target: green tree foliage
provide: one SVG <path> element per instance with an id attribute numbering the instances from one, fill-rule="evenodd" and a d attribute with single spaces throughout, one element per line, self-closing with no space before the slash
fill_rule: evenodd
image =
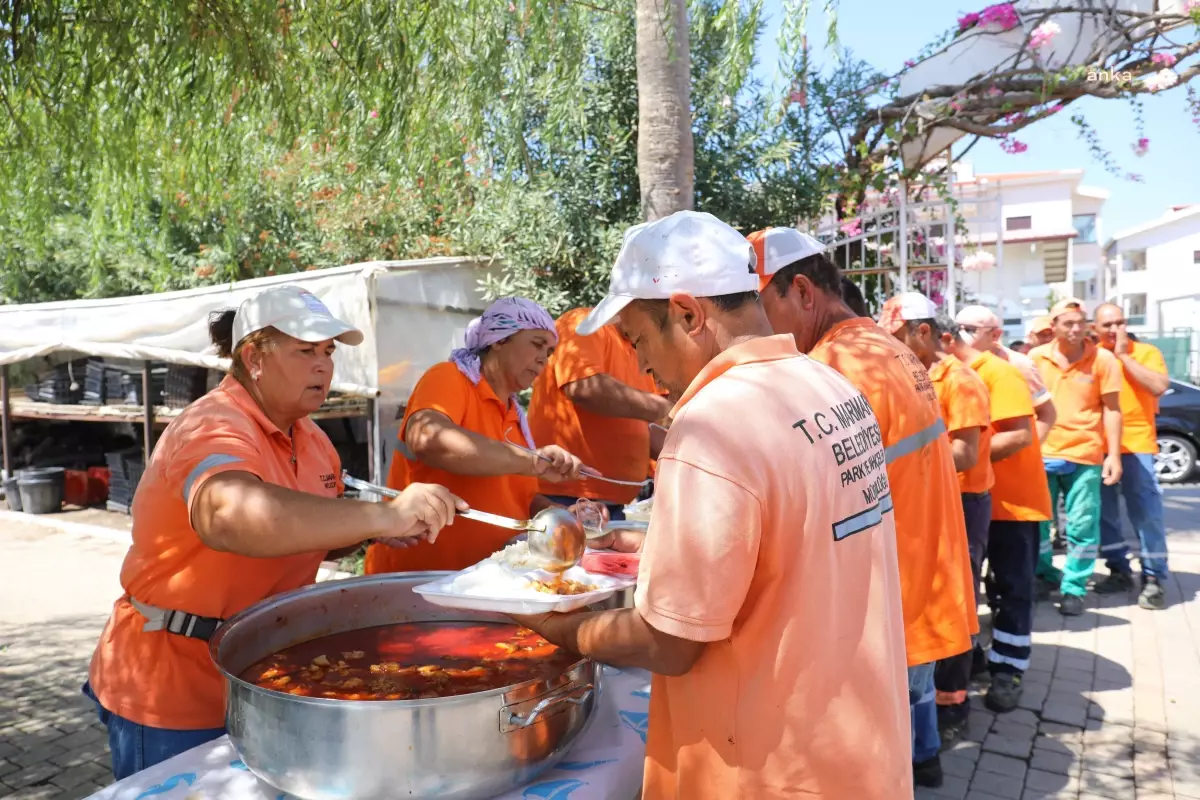
<path id="1" fill-rule="evenodd" d="M 527 293 L 557 311 L 598 298 L 624 229 L 639 220 L 633 0 L 600 3 L 476 0 L 401 3 L 361 0 L 295 5 L 254 0 L 128 0 L 84 3 L 0 1 L 0 34 L 9 44 L 0 55 L 0 148 L 0 300 L 14 302 L 151 292 L 371 260 L 458 254 L 503 258 L 508 268 L 489 293 Z M 877 77 L 863 65 L 816 79 L 813 103 L 803 106 L 750 78 L 761 4 L 693 0 L 691 9 L 697 205 L 747 230 L 815 214 L 833 188 L 834 164 L 844 158 L 837 137 L 858 120 L 828 112 Z"/>

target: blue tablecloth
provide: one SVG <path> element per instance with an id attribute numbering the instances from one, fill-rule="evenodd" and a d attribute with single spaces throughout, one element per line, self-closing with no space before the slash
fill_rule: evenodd
<path id="1" fill-rule="evenodd" d="M 650 674 L 640 670 L 620 670 L 604 667 L 604 689 L 589 726 L 561 763 L 528 785 L 500 796 L 497 800 L 632 800 L 640 793 L 648 716 Z M 92 800 L 286 800 L 293 799 L 255 778 L 244 766 L 227 737 L 222 737 L 125 779 L 91 796 Z"/>

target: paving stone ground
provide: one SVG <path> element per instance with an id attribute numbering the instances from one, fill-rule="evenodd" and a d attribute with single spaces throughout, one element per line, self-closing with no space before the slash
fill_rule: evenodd
<path id="1" fill-rule="evenodd" d="M 967 738 L 942 755 L 947 778 L 941 789 L 916 793 L 921 800 L 1200 800 L 1200 551 L 1200 486 L 1165 490 L 1173 579 L 1169 585 L 1170 607 L 1161 613 L 1138 609 L 1134 597 L 1092 598 L 1083 617 L 1063 619 L 1049 602 L 1040 604 L 1035 623 L 1035 649 L 1021 709 L 999 717 L 985 710 L 977 694 Z M 86 797 L 111 781 L 105 732 L 79 691 L 91 652 L 119 588 L 118 574 L 125 547 L 118 539 L 81 537 L 0 515 L 0 741 L 0 799 L 59 800 Z"/>

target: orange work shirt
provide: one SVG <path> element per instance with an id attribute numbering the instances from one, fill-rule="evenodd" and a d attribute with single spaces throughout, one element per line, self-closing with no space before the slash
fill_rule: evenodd
<path id="1" fill-rule="evenodd" d="M 913 796 L 899 573 L 887 473 L 879 426 L 860 392 L 829 368 L 799 354 L 791 335 L 750 339 L 720 354 L 696 377 L 673 411 L 674 420 L 658 463 L 657 491 L 635 593 L 635 607 L 650 626 L 670 635 L 707 644 L 693 667 L 681 677 L 653 676 L 642 796 L 648 800 L 693 800 L 792 796 L 884 800 Z"/>
<path id="2" fill-rule="evenodd" d="M 1125 368 L 1123 362 L 1117 358 L 1122 370 L 1122 386 L 1119 399 L 1122 416 L 1122 453 L 1133 453 L 1156 454 L 1158 450 L 1155 418 L 1158 410 L 1158 398 L 1134 379 Z M 1155 346 L 1140 342 L 1130 341 L 1130 355 L 1136 363 L 1163 376 L 1169 374 L 1161 351 Z"/>
<path id="3" fill-rule="evenodd" d="M 935 390 L 926 370 L 913 353 L 869 318 L 855 318 L 835 324 L 808 354 L 839 371 L 866 396 L 879 422 L 887 455 L 887 469 L 894 501 L 909 666 L 933 662 L 971 649 L 970 636 L 979 630 L 959 485 Z"/>
<path id="4" fill-rule="evenodd" d="M 599 415 L 578 406 L 562 391 L 568 384 L 602 374 L 645 393 L 658 393 L 653 378 L 639 369 L 637 357 L 631 346 L 613 326 L 605 326 L 590 336 L 576 334 L 577 327 L 590 311 L 588 307 L 567 312 L 556 321 L 558 345 L 533 387 L 529 416 L 530 431 L 539 446 L 555 444 L 580 458 L 584 464 L 597 470 L 604 476 L 626 481 L 643 481 L 646 477 L 650 438 L 648 423 L 643 420 Z M 639 489 L 598 481 L 581 480 L 561 483 L 541 482 L 540 489 L 543 494 L 597 499 L 624 506 L 636 499 Z"/>
<path id="5" fill-rule="evenodd" d="M 995 479 L 992 490 L 992 519 L 1003 521 L 1041 521 L 1050 519 L 1051 500 L 1040 451 L 1032 393 L 1025 377 L 1016 366 L 988 352 L 982 352 L 968 364 L 981 378 L 988 391 L 993 434 L 997 433 L 996 424 L 1010 419 L 1029 418 L 1033 442 L 1006 458 L 992 463 Z"/>
<path id="6" fill-rule="evenodd" d="M 397 449 L 388 478 L 389 488 L 402 489 L 412 483 L 440 484 L 467 502 L 472 508 L 518 519 L 528 519 L 539 487 L 536 477 L 520 475 L 484 476 L 458 475 L 426 464 L 414 458 L 404 443 L 407 425 L 413 414 L 426 409 L 442 413 L 461 428 L 489 438 L 525 446 L 514 400 L 498 398 L 484 377 L 475 385 L 460 371 L 455 363 L 448 361 L 433 366 L 421 377 L 410 396 L 398 435 Z M 366 574 L 434 570 L 462 570 L 486 558 L 504 546 L 515 534 L 503 528 L 459 518 L 441 533 L 435 543 L 421 542 L 409 548 L 396 548 L 377 543 L 369 546 L 364 565 Z"/>
<path id="7" fill-rule="evenodd" d="M 1051 397 L 1041 377 L 1037 367 L 1028 355 L 1015 351 L 997 344 L 989 352 L 993 355 L 1017 368 L 1022 377 L 1026 381 L 1032 397 L 1032 401 L 1035 409 L 1045 403 L 1050 401 Z"/>
<path id="8" fill-rule="evenodd" d="M 978 458 L 975 464 L 967 470 L 957 473 L 960 492 L 977 494 L 989 491 L 994 483 L 994 475 L 990 460 L 990 444 L 991 434 L 988 390 L 977 374 L 953 357 L 945 357 L 933 364 L 928 371 L 938 397 L 942 415 L 949 433 L 960 430 L 979 429 Z"/>
<path id="9" fill-rule="evenodd" d="M 1069 365 L 1055 341 L 1029 352 L 1052 396 L 1057 414 L 1056 422 L 1041 445 L 1043 458 L 1060 459 L 1086 465 L 1102 464 L 1106 450 L 1101 397 L 1107 394 L 1120 395 L 1124 374 L 1115 356 L 1088 341 L 1084 342 L 1082 358 Z"/>
<path id="10" fill-rule="evenodd" d="M 270 484 L 332 498 L 342 494 L 340 458 L 325 433 L 308 418 L 296 422 L 291 438 L 272 423 L 241 384 L 227 376 L 217 388 L 188 407 L 165 430 L 140 481 L 132 507 L 132 542 L 119 576 L 126 595 L 117 600 L 94 653 L 89 672 L 91 686 L 104 709 L 144 726 L 184 730 L 215 728 L 225 725 L 224 682 L 210 659 L 207 642 L 163 631 L 142 631 L 145 620 L 129 601 L 129 596 L 157 608 L 225 619 L 272 595 L 313 583 L 325 551 L 275 558 L 255 558 L 213 550 L 202 542 L 190 522 L 191 506 L 200 488 L 214 475 L 228 471 L 247 472 Z"/>

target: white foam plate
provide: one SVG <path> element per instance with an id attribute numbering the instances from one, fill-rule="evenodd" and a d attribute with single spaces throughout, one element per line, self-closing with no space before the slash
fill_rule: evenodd
<path id="1" fill-rule="evenodd" d="M 515 570 L 490 559 L 466 569 L 415 587 L 413 591 L 435 605 L 451 608 L 514 614 L 534 614 L 573 611 L 607 599 L 616 592 L 634 586 L 637 579 L 594 574 L 575 566 L 564 573 L 566 579 L 595 585 L 597 590 L 575 595 L 556 595 L 538 591 L 529 584 L 531 580 L 549 581 L 554 574 L 540 570 Z"/>

